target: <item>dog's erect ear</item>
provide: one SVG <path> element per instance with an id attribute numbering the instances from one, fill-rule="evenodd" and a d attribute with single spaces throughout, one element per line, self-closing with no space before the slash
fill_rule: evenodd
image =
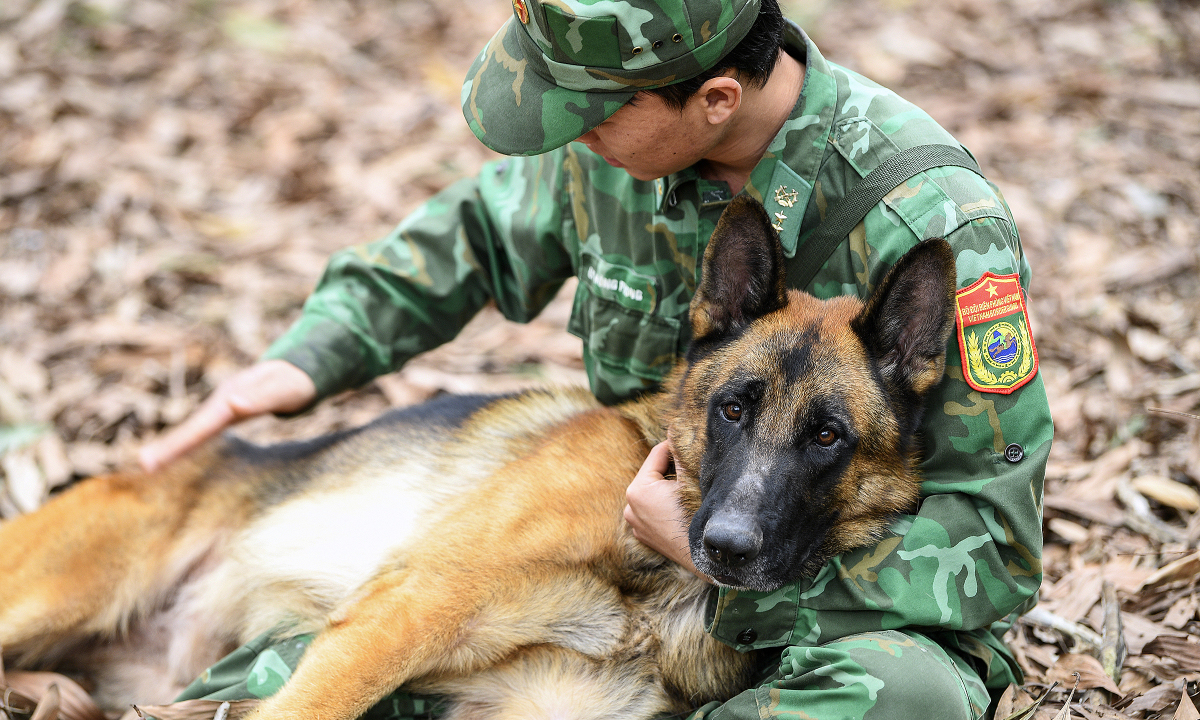
<path id="1" fill-rule="evenodd" d="M 739 196 L 732 201 L 722 214 L 705 252 L 701 283 L 691 303 L 690 310 L 694 341 L 720 337 L 762 316 L 786 306 L 786 289 L 784 259 L 778 237 L 763 206 L 748 196 Z"/>
<path id="2" fill-rule="evenodd" d="M 955 256 L 945 239 L 935 238 L 924 241 L 905 254 L 889 271 L 853 324 L 853 328 L 875 358 L 885 382 L 893 393 L 922 395 L 939 382 L 944 372 L 946 347 L 955 323 L 954 300 L 956 285 Z"/>

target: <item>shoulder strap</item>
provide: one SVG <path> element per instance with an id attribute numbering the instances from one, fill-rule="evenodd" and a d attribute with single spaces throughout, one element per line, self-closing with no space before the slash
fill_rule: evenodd
<path id="1" fill-rule="evenodd" d="M 834 250 L 862 220 L 868 212 L 895 188 L 917 174 L 937 167 L 950 166 L 963 167 L 982 175 L 976 162 L 963 149 L 950 145 L 931 144 L 911 147 L 893 155 L 867 174 L 839 201 L 827 213 L 823 222 L 801 240 L 797 254 L 803 253 L 804 267 L 799 277 L 789 277 L 791 287 L 805 288 L 825 263 Z"/>

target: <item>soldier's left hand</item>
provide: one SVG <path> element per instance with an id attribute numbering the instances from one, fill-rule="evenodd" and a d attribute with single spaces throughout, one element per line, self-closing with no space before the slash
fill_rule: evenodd
<path id="1" fill-rule="evenodd" d="M 624 517 L 639 541 L 704 579 L 710 579 L 697 571 L 691 559 L 688 541 L 688 526 L 678 500 L 677 479 L 665 477 L 670 468 L 671 450 L 669 442 L 662 442 L 652 448 L 641 468 L 627 489 Z"/>

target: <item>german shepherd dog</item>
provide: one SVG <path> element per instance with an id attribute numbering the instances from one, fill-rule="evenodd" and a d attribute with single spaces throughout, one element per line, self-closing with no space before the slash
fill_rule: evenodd
<path id="1" fill-rule="evenodd" d="M 80 482 L 35 512 L 0 526 L 0 643 L 10 667 L 55 667 L 84 677 L 100 703 L 111 710 L 130 702 L 163 703 L 223 654 L 266 631 L 319 633 L 284 688 L 249 711 L 257 719 L 355 718 L 397 687 L 448 697 L 450 718 L 647 718 L 730 697 L 750 685 L 753 660 L 706 635 L 703 618 L 711 585 L 638 543 L 622 520 L 626 489 L 653 443 L 670 438 L 694 564 L 721 585 L 767 591 L 817 571 L 832 555 L 873 542 L 919 496 L 915 449 L 923 395 L 943 377 L 947 341 L 953 329 L 954 258 L 945 240 L 924 241 L 899 261 L 866 303 L 848 296 L 825 301 L 786 288 L 782 250 L 763 207 L 743 197 L 727 208 L 705 254 L 702 281 L 691 305 L 692 346 L 658 393 L 614 408 L 600 406 L 583 390 L 536 390 L 510 397 L 454 397 L 395 412 L 361 428 L 302 443 L 260 447 L 224 438 L 158 474 L 120 473 Z"/>

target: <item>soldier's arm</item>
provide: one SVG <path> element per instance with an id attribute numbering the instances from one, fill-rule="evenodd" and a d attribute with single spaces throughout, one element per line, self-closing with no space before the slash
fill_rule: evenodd
<path id="1" fill-rule="evenodd" d="M 554 155 L 542 158 L 506 160 L 486 166 L 479 178 L 461 181 L 428 201 L 382 240 L 335 253 L 296 323 L 270 347 L 260 362 L 226 379 L 184 423 L 142 449 L 138 459 L 147 472 L 170 462 L 236 422 L 268 412 L 285 413 L 300 412 L 326 396 L 355 387 L 403 365 L 410 357 L 450 340 L 489 299 L 510 319 L 526 322 L 541 310 L 573 269 L 564 247 L 559 176 L 562 167 Z"/>
<path id="2" fill-rule="evenodd" d="M 393 371 L 415 355 L 451 340 L 485 303 L 493 299 L 507 318 L 525 322 L 542 309 L 573 270 L 562 244 L 561 202 L 557 201 L 559 164 L 548 157 L 534 159 L 514 158 L 485 166 L 479 178 L 461 181 L 428 201 L 382 240 L 335 253 L 296 322 L 263 356 L 288 361 L 308 374 L 317 388 L 314 400 L 358 386 L 379 375 Z M 533 205 L 541 190 L 543 200 Z"/>

